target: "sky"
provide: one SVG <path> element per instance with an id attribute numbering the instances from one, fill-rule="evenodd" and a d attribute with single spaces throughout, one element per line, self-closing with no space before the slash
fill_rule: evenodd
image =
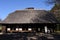
<path id="1" fill-rule="evenodd" d="M 8 15 L 9 14 L 17 10 L 22 10 L 28 7 L 34 7 L 36 9 L 45 10 L 49 10 L 54 6 L 52 5 L 47 5 L 45 2 L 45 0 L 0 0 L 0 19 L 4 20 Z"/>

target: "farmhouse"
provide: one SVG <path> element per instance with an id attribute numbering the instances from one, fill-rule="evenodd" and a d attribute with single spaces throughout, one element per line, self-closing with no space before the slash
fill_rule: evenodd
<path id="1" fill-rule="evenodd" d="M 27 8 L 23 10 L 17 10 L 9 14 L 6 18 L 5 20 L 4 18 L 4 20 L 0 22 L 0 32 L 5 33 L 9 33 L 22 32 L 48 32 L 48 30 L 51 30 L 49 31 L 54 32 L 55 28 L 56 28 L 56 24 L 53 24 L 58 22 L 55 17 L 53 13 L 48 12 L 44 10 L 37 10 L 32 7 L 28 8 Z"/>

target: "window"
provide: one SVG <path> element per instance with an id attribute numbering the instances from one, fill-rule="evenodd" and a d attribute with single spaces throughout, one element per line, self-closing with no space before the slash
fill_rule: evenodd
<path id="1" fill-rule="evenodd" d="M 10 31 L 12 29 L 8 28 L 7 27 L 7 31 Z"/>
<path id="2" fill-rule="evenodd" d="M 19 28 L 19 31 L 22 31 L 22 28 Z"/>
<path id="3" fill-rule="evenodd" d="M 31 31 L 33 29 L 29 28 L 28 27 L 28 31 Z"/>
<path id="4" fill-rule="evenodd" d="M 17 31 L 20 29 L 16 28 L 16 32 Z"/>

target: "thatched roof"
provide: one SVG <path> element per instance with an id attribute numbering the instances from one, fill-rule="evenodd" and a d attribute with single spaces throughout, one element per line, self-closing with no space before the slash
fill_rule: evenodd
<path id="1" fill-rule="evenodd" d="M 17 10 L 14 12 L 8 15 L 6 19 L 5 20 L 4 19 L 2 23 L 56 23 L 57 21 L 54 16 L 53 13 L 50 13 L 44 10 L 38 10 L 30 9 L 27 9 L 23 10 Z"/>

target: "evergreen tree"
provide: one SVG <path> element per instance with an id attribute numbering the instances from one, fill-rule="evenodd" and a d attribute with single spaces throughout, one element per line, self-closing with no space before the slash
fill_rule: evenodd
<path id="1" fill-rule="evenodd" d="M 0 20 L 1 22 L 1 18 Z"/>

